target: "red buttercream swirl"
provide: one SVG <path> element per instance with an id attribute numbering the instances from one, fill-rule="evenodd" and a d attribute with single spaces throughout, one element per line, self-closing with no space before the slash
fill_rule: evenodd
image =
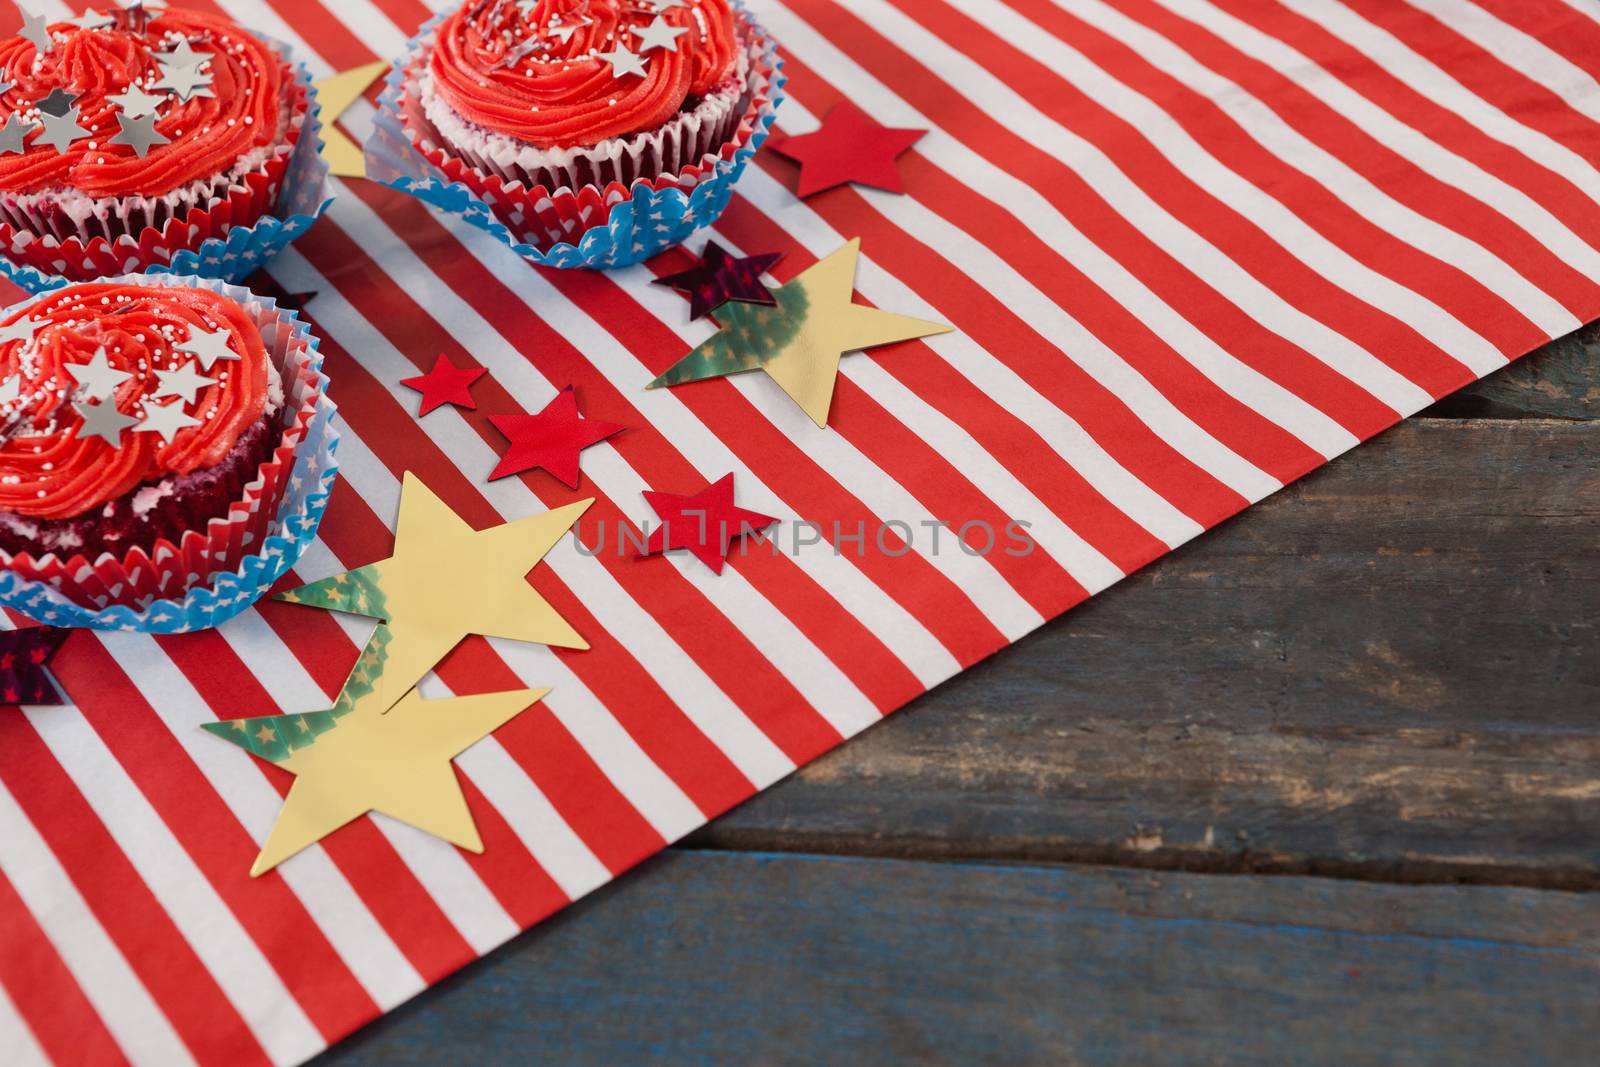
<path id="1" fill-rule="evenodd" d="M 524 9 L 509 0 L 468 0 L 440 25 L 429 68 L 441 95 L 465 120 L 542 148 L 591 146 L 608 139 L 655 129 L 679 112 L 688 98 L 710 93 L 732 70 L 738 45 L 728 0 L 693 0 L 657 13 L 649 0 L 538 0 Z M 687 30 L 675 38 L 676 51 L 657 47 L 641 53 L 647 64 L 646 74 L 614 77 L 612 63 L 593 54 L 619 48 L 638 53 L 641 41 L 631 30 L 647 26 L 659 15 L 670 26 Z M 539 44 L 511 65 L 502 62 L 530 40 Z"/>
<path id="2" fill-rule="evenodd" d="M 238 303 L 206 289 L 100 283 L 72 286 L 5 317 L 6 326 L 31 316 L 38 326 L 31 341 L 15 340 L 0 344 L 0 384 L 20 377 L 19 400 L 0 405 L 0 510 L 42 519 L 72 518 L 117 498 L 140 484 L 215 466 L 265 411 L 268 387 L 266 350 L 255 321 Z M 89 363 L 103 346 L 111 367 L 132 374 L 116 390 L 111 400 L 123 414 L 141 418 L 145 401 L 163 388 L 158 373 L 193 364 L 195 373 L 215 380 L 181 408 L 201 424 L 178 430 L 169 445 L 161 433 L 124 430 L 119 448 L 108 445 L 102 437 L 78 438 L 83 422 L 74 407 L 79 384 L 65 366 Z M 190 339 L 190 328 L 230 332 L 230 348 L 243 358 L 217 361 L 207 373 L 189 353 L 174 352 L 174 346 Z M 153 401 L 164 406 L 182 400 L 166 397 Z"/>
<path id="3" fill-rule="evenodd" d="M 61 183 L 95 197 L 159 196 L 192 182 L 223 174 L 254 149 L 277 142 L 285 83 L 293 80 L 289 66 L 260 40 L 224 19 L 187 11 L 169 10 L 151 19 L 145 32 L 134 32 L 123 23 L 91 30 L 60 22 L 49 27 L 56 44 L 41 56 L 32 41 L 15 36 L 0 42 L 0 77 L 14 85 L 0 97 L 0 121 L 14 113 L 35 120 L 37 102 L 57 89 L 78 94 L 79 124 L 93 133 L 61 151 L 31 135 L 26 153 L 0 155 L 0 191 L 35 192 Z M 134 84 L 165 98 L 155 128 L 172 142 L 153 146 L 141 160 L 131 145 L 107 143 L 119 133 L 118 107 L 106 97 L 127 91 Z M 149 88 L 163 76 L 152 54 L 170 49 L 185 38 L 196 53 L 209 55 L 212 97 L 195 95 L 185 102 L 175 93 Z"/>

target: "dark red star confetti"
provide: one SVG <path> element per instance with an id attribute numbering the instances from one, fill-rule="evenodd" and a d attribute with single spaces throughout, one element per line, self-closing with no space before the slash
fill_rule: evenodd
<path id="1" fill-rule="evenodd" d="M 469 409 L 476 409 L 476 403 L 469 391 L 470 386 L 487 372 L 482 368 L 459 369 L 442 352 L 428 374 L 402 380 L 401 384 L 424 394 L 418 417 L 424 416 L 446 403 Z"/>
<path id="2" fill-rule="evenodd" d="M 575 392 L 569 385 L 537 415 L 492 416 L 489 421 L 510 441 L 510 445 L 489 478 L 493 480 L 535 469 L 543 469 L 574 489 L 578 487 L 581 451 L 627 428 L 621 425 L 582 417 L 579 412 Z"/>
<path id="3" fill-rule="evenodd" d="M 761 275 L 782 259 L 782 253 L 737 258 L 713 241 L 707 244 L 700 264 L 688 270 L 656 279 L 654 284 L 671 287 L 690 296 L 692 302 L 691 319 L 699 319 L 730 301 L 775 305 L 777 300 L 761 280 Z"/>
<path id="4" fill-rule="evenodd" d="M 716 573 L 721 575 L 733 541 L 748 534 L 755 534 L 779 522 L 777 518 L 738 507 L 734 503 L 734 475 L 730 473 L 692 497 L 647 490 L 643 495 L 664 523 L 652 532 L 641 558 L 674 549 L 687 549 Z"/>
<path id="5" fill-rule="evenodd" d="M 842 102 L 829 112 L 820 128 L 812 133 L 781 138 L 772 142 L 773 150 L 802 164 L 796 195 L 802 198 L 852 182 L 901 193 L 904 189 L 896 160 L 925 134 L 926 130 L 890 128 L 878 124 L 852 103 Z"/>
<path id="6" fill-rule="evenodd" d="M 45 665 L 70 634 L 70 630 L 50 627 L 35 627 L 0 632 L 0 705 L 59 705 L 65 702 L 45 669 Z"/>

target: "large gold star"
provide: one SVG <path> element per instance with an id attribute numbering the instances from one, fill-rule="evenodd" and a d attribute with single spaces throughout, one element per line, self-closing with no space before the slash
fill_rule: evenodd
<path id="1" fill-rule="evenodd" d="M 451 760 L 544 697 L 550 691 L 543 688 L 425 702 L 414 689 L 385 715 L 373 702 L 374 695 L 357 698 L 355 708 L 328 731 L 274 761 L 296 776 L 277 820 L 250 872 L 257 877 L 368 812 L 380 812 L 479 854 L 484 849 Z"/>
<path id="2" fill-rule="evenodd" d="M 651 388 L 676 385 L 760 369 L 773 379 L 819 427 L 826 427 L 842 355 L 848 352 L 951 332 L 951 327 L 857 305 L 852 300 L 861 240 L 855 239 L 799 275 L 775 293 L 776 306 L 729 303 L 716 313 L 723 328 L 650 384 Z"/>
<path id="3" fill-rule="evenodd" d="M 362 96 L 375 79 L 388 71 L 390 64 L 379 61 L 335 74 L 313 83 L 323 123 L 322 137 L 324 144 L 322 153 L 333 175 L 360 178 L 366 175 L 363 149 L 333 125 L 353 103 Z"/>
<path id="4" fill-rule="evenodd" d="M 373 672 L 374 699 L 382 711 L 394 706 L 465 637 L 475 634 L 584 650 L 589 645 L 526 580 L 527 575 L 593 503 L 591 499 L 482 531 L 475 531 L 409 471 L 404 478 L 394 553 L 389 559 L 282 594 L 280 599 L 385 620 L 389 639 L 382 651 L 382 670 Z"/>

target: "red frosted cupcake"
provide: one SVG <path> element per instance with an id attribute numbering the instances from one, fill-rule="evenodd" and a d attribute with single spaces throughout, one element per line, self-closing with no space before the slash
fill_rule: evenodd
<path id="1" fill-rule="evenodd" d="M 643 180 L 655 188 L 692 187 L 706 167 L 731 155 L 756 130 L 758 106 L 766 103 L 774 72 L 764 61 L 764 41 L 749 19 L 726 0 L 470 0 L 445 18 L 408 69 L 402 108 L 413 145 L 452 180 L 463 181 L 486 200 L 517 234 L 537 245 L 571 237 L 574 210 L 559 211 L 559 201 L 580 196 L 585 224 L 604 223 L 604 207 L 628 196 L 628 187 Z"/>
<path id="2" fill-rule="evenodd" d="M 285 378 L 292 366 L 275 363 L 273 338 L 264 338 L 258 313 L 209 288 L 104 283 L 68 287 L 6 314 L 0 329 L 0 564 L 35 561 L 49 557 L 93 564 L 109 555 L 121 561 L 133 553 L 154 558 L 194 537 L 210 537 L 264 503 L 251 497 L 263 491 L 263 474 L 279 465 L 291 412 L 286 411 Z"/>
<path id="3" fill-rule="evenodd" d="M 306 118 L 307 94 L 288 63 L 263 41 L 225 19 L 199 13 L 151 8 L 51 24 L 30 18 L 17 36 L 0 41 L 0 140 L 0 241 L 10 259 L 74 279 L 142 268 L 239 225 L 251 225 L 271 210 Z"/>

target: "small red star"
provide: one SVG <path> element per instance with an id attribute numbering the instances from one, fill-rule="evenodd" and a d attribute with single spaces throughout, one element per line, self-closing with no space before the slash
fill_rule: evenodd
<path id="1" fill-rule="evenodd" d="M 691 319 L 699 319 L 730 301 L 775 305 L 777 300 L 761 280 L 761 275 L 782 259 L 782 254 L 768 254 L 742 258 L 733 256 L 712 240 L 706 244 L 701 263 L 691 269 L 656 279 L 653 284 L 671 287 L 691 296 Z"/>
<path id="2" fill-rule="evenodd" d="M 640 558 L 661 553 L 671 549 L 687 549 L 716 573 L 721 574 L 733 541 L 748 534 L 755 534 L 778 522 L 777 518 L 734 506 L 734 475 L 730 473 L 692 497 L 647 490 L 643 495 L 663 521 L 663 525 L 654 530 Z"/>
<path id="3" fill-rule="evenodd" d="M 781 138 L 771 143 L 773 150 L 802 164 L 796 194 L 802 198 L 852 182 L 900 193 L 905 190 L 895 161 L 928 131 L 883 127 L 850 102 L 843 101 L 829 112 L 820 128 L 812 133 Z"/>
<path id="4" fill-rule="evenodd" d="M 574 490 L 578 486 L 581 451 L 608 438 L 626 428 L 622 425 L 584 418 L 579 414 L 576 396 L 572 386 L 567 386 L 537 415 L 492 416 L 489 421 L 512 443 L 490 476 L 493 480 L 535 469 L 544 469 Z"/>
<path id="5" fill-rule="evenodd" d="M 442 352 L 428 374 L 401 380 L 401 384 L 424 394 L 418 417 L 424 416 L 447 403 L 468 409 L 476 409 L 476 401 L 470 396 L 469 387 L 487 372 L 482 368 L 459 369 Z"/>

